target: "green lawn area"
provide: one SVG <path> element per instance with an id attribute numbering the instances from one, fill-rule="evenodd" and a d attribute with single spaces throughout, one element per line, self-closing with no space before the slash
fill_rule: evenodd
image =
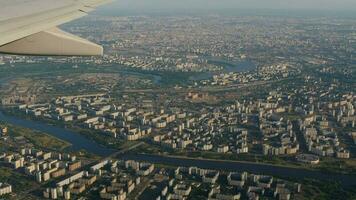
<path id="1" fill-rule="evenodd" d="M 40 148 L 48 149 L 53 150 L 60 151 L 70 146 L 71 144 L 67 142 L 54 137 L 42 132 L 36 131 L 30 129 L 14 126 L 9 126 L 9 133 L 13 135 L 14 136 L 23 136 L 36 146 Z"/>
<path id="2" fill-rule="evenodd" d="M 301 193 L 296 195 L 294 199 L 303 200 L 312 200 L 316 199 L 321 200 L 327 200 L 331 199 L 336 200 L 352 200 L 356 199 L 356 192 L 355 188 L 343 188 L 340 184 L 336 183 L 328 182 L 323 182 L 312 180 L 304 180 L 302 183 L 302 191 Z"/>
<path id="3" fill-rule="evenodd" d="M 0 182 L 5 182 L 10 184 L 13 186 L 13 190 L 16 192 L 30 189 L 32 187 L 36 186 L 36 184 L 33 180 L 29 178 L 24 175 L 14 171 L 13 169 L 8 168 L 0 167 Z"/>

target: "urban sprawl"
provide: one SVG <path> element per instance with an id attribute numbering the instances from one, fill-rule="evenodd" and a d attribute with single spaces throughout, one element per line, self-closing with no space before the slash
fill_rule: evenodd
<path id="1" fill-rule="evenodd" d="M 346 18 L 229 16 L 209 15 L 205 16 L 151 16 L 113 17 L 100 15 L 89 17 L 64 25 L 64 29 L 105 45 L 105 57 L 70 58 L 32 57 L 0 55 L 0 86 L 1 110 L 7 115 L 68 128 L 102 145 L 125 153 L 117 154 L 104 158 L 92 155 L 87 152 L 72 152 L 67 148 L 61 149 L 43 146 L 10 123 L 0 121 L 0 175 L 7 173 L 9 178 L 0 178 L 0 198 L 22 199 L 28 195 L 28 199 L 108 199 L 113 200 L 136 199 L 207 199 L 211 200 L 266 199 L 323 199 L 318 194 L 332 192 L 327 189 L 310 189 L 318 185 L 304 180 L 288 179 L 266 174 L 204 168 L 195 166 L 176 166 L 119 157 L 127 152 L 140 155 L 158 155 L 164 157 L 254 163 L 316 171 L 355 175 L 356 135 L 356 49 L 355 20 Z M 30 185 L 19 188 L 13 179 L 14 175 Z"/>

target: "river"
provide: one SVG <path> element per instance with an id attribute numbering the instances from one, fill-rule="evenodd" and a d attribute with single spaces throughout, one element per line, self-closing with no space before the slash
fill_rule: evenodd
<path id="1" fill-rule="evenodd" d="M 240 162 L 222 161 L 195 159 L 182 158 L 162 156 L 158 155 L 142 154 L 124 154 L 119 157 L 125 160 L 133 160 L 144 161 L 153 163 L 157 163 L 176 166 L 186 166 L 184 167 L 195 166 L 200 168 L 221 170 L 230 171 L 238 171 L 240 172 L 245 171 L 250 173 L 267 175 L 276 176 L 283 178 L 291 178 L 299 180 L 304 179 L 314 179 L 324 181 L 336 181 L 340 182 L 343 186 L 347 187 L 351 187 L 356 185 L 356 175 L 349 175 L 326 173 L 319 171 L 315 171 L 303 169 L 297 169 L 286 167 L 267 165 L 269 164 L 255 163 Z"/>
<path id="2" fill-rule="evenodd" d="M 208 60 L 208 64 L 209 63 L 224 67 L 223 68 L 223 70 L 218 72 L 204 72 L 200 73 L 197 75 L 191 76 L 189 79 L 193 81 L 198 81 L 212 78 L 214 75 L 223 73 L 238 72 L 243 72 L 250 71 L 256 69 L 256 65 L 252 62 L 247 60 L 243 61 L 235 62 L 219 59 L 219 58 L 206 57 L 204 58 Z"/>
<path id="3" fill-rule="evenodd" d="M 136 160 L 180 166 L 194 166 L 202 168 L 214 169 L 230 171 L 244 171 L 257 174 L 263 174 L 287 178 L 303 179 L 306 178 L 321 180 L 332 180 L 339 181 L 344 186 L 354 186 L 356 183 L 356 176 L 352 175 L 335 174 L 325 173 L 318 171 L 314 171 L 302 169 L 295 169 L 286 167 L 274 166 L 265 164 L 240 162 L 219 161 L 192 159 L 167 157 L 158 155 L 138 154 L 123 154 L 119 157 L 125 160 L 131 159 Z M 108 156 L 114 153 L 115 150 L 107 148 L 75 132 L 66 129 L 53 126 L 40 122 L 27 120 L 5 115 L 0 110 L 0 121 L 22 127 L 44 132 L 58 138 L 66 141 L 72 144 L 71 150 L 76 151 L 84 149 L 88 152 L 102 156 Z"/>
<path id="4" fill-rule="evenodd" d="M 107 156 L 115 152 L 115 150 L 107 148 L 77 133 L 64 128 L 61 128 L 45 124 L 45 123 L 35 121 L 31 121 L 23 119 L 20 119 L 16 117 L 6 115 L 0 111 L 0 121 L 4 122 L 18 126 L 31 129 L 49 134 L 60 139 L 68 142 L 73 145 L 68 149 L 74 151 L 84 150 L 91 153 L 101 156 Z"/>
<path id="5" fill-rule="evenodd" d="M 149 73 L 140 72 L 128 71 L 125 70 L 118 72 L 121 73 L 125 75 L 125 74 L 128 75 L 146 76 L 151 77 L 154 84 L 160 84 L 162 79 L 163 78 L 159 75 L 157 75 Z"/>

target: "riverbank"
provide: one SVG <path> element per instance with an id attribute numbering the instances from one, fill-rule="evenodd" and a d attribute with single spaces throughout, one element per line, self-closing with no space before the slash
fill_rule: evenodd
<path id="1" fill-rule="evenodd" d="M 168 165 L 179 166 L 183 166 L 187 167 L 194 166 L 202 168 L 231 171 L 245 171 L 250 173 L 261 174 L 269 175 L 287 179 L 289 178 L 301 180 L 308 179 L 312 179 L 324 181 L 335 181 L 346 187 L 351 187 L 356 185 L 356 176 L 352 175 L 339 174 L 333 173 L 325 173 L 320 171 L 314 170 L 310 170 L 278 166 L 268 164 L 239 161 L 213 160 L 198 158 L 192 158 L 172 156 L 163 155 L 141 154 L 126 154 L 120 156 L 121 159 L 128 160 L 136 160 L 149 162 Z"/>
<path id="2" fill-rule="evenodd" d="M 16 137 L 21 136 L 25 138 L 29 141 L 36 146 L 42 148 L 40 149 L 44 149 L 52 151 L 63 151 L 68 148 L 69 148 L 73 145 L 72 144 L 68 142 L 52 136 L 46 133 L 32 130 L 33 129 L 19 127 L 17 126 L 5 124 L 8 126 L 9 130 L 9 134 Z"/>
<path id="3" fill-rule="evenodd" d="M 139 148 L 135 149 L 132 153 L 142 154 L 165 155 L 174 156 L 186 158 L 197 159 L 216 160 L 231 161 L 235 161 L 253 163 L 257 163 L 266 164 L 274 166 L 279 166 L 292 168 L 301 169 L 321 171 L 324 173 L 331 173 L 352 175 L 356 175 L 356 159 L 339 159 L 328 157 L 320 157 L 320 164 L 314 165 L 303 163 L 297 161 L 295 155 L 272 156 L 268 156 L 260 154 L 252 153 L 243 154 L 229 153 L 221 153 L 210 151 L 192 151 L 176 150 L 162 147 L 147 140 L 147 143 Z"/>
<path id="4" fill-rule="evenodd" d="M 48 134 L 54 137 L 58 138 L 71 144 L 68 150 L 73 151 L 79 151 L 84 150 L 90 153 L 95 154 L 101 156 L 108 156 L 115 152 L 116 150 L 106 147 L 97 143 L 93 140 L 89 139 L 82 135 L 73 131 L 63 128 L 61 128 L 37 121 L 33 121 L 6 115 L 0 110 L 0 121 L 10 124 L 16 125 L 17 126 L 34 130 Z"/>
<path id="5" fill-rule="evenodd" d="M 286 166 L 282 164 L 276 165 L 272 163 L 259 162 L 228 160 L 214 159 L 195 157 L 195 158 L 176 155 L 165 155 L 143 154 L 139 151 L 133 151 L 137 154 L 128 154 L 120 155 L 120 157 L 126 160 L 129 159 L 138 160 L 156 163 L 179 166 L 193 166 L 230 171 L 245 171 L 258 174 L 264 174 L 281 177 L 282 178 L 293 178 L 297 179 L 302 178 L 308 178 L 320 180 L 334 180 L 342 183 L 347 186 L 352 185 L 356 182 L 356 176 L 337 173 L 324 172 L 316 168 L 312 170 L 304 167 L 292 167 L 288 165 Z M 28 120 L 5 115 L 0 110 L 0 121 L 47 133 L 62 140 L 70 142 L 72 144 L 71 148 L 78 151 L 82 149 L 90 153 L 106 157 L 114 153 L 115 150 L 96 143 L 96 141 L 91 140 L 80 134 L 66 129 L 53 126 L 41 122 Z"/>

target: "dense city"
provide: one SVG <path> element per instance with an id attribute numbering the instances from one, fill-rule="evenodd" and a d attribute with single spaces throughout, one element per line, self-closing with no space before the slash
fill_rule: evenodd
<path id="1" fill-rule="evenodd" d="M 0 175 L 0 199 L 107 199 L 114 200 L 137 199 L 208 199 L 212 200 L 265 199 L 356 199 L 355 184 L 356 174 L 356 22 L 351 18 L 205 15 L 184 16 L 110 16 L 94 15 L 63 25 L 66 30 L 104 45 L 106 54 L 102 57 L 35 57 L 0 55 Z M 98 147 L 82 146 L 77 149 L 73 140 L 96 142 Z M 198 166 L 211 161 L 222 164 L 220 169 L 214 165 Z M 67 134 L 52 134 L 65 129 L 72 131 Z M 335 177 L 335 182 L 326 179 L 328 175 Z M 67 139 L 73 131 L 76 139 Z M 278 174 L 278 169 L 286 170 L 284 174 Z M 244 168 L 247 163 L 254 167 Z"/>

